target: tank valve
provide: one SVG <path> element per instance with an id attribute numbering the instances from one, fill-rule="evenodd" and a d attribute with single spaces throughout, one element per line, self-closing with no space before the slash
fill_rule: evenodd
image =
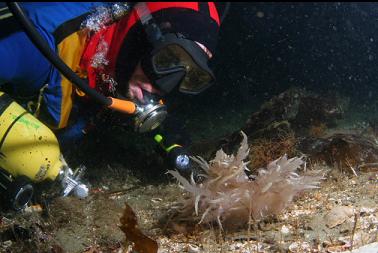
<path id="1" fill-rule="evenodd" d="M 60 173 L 59 178 L 62 185 L 62 190 L 63 188 L 61 195 L 64 197 L 68 196 L 71 193 L 75 196 L 79 198 L 86 198 L 89 194 L 89 190 L 87 186 L 81 182 L 81 178 L 86 168 L 85 166 L 81 166 L 77 168 L 75 172 L 73 172 L 67 165 L 65 168 L 60 171 Z"/>
<path id="2" fill-rule="evenodd" d="M 32 198 L 34 190 L 31 181 L 26 177 L 22 176 L 14 178 L 7 172 L 0 169 L 0 195 L 5 198 L 5 204 L 13 209 L 17 211 L 24 209 L 28 204 Z"/>

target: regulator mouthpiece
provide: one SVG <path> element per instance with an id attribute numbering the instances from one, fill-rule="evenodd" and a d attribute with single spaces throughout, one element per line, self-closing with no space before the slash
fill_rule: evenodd
<path id="1" fill-rule="evenodd" d="M 165 119 L 167 114 L 166 106 L 162 102 L 158 100 L 158 98 L 149 93 L 144 92 L 144 103 L 136 103 L 137 107 L 135 118 L 135 132 L 143 133 L 151 131 L 158 127 Z"/>

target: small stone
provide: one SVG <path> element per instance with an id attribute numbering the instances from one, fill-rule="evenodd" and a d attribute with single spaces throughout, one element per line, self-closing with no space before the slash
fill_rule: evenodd
<path id="1" fill-rule="evenodd" d="M 293 242 L 293 243 L 289 245 L 289 251 L 292 252 L 298 252 L 299 246 L 297 242 Z"/>
<path id="2" fill-rule="evenodd" d="M 297 253 L 304 252 L 309 252 L 310 248 L 310 244 L 306 242 L 292 242 L 294 243 L 290 244 L 289 248 L 289 252 Z"/>
<path id="3" fill-rule="evenodd" d="M 162 199 L 160 198 L 153 198 L 150 200 L 154 203 L 157 203 L 162 201 Z"/>
<path id="4" fill-rule="evenodd" d="M 334 207 L 325 217 L 327 227 L 332 228 L 343 223 L 350 217 L 354 214 L 354 209 L 353 207 L 345 206 L 336 206 L 338 207 Z"/>
<path id="5" fill-rule="evenodd" d="M 12 241 L 11 240 L 7 240 L 7 241 L 2 242 L 2 246 L 4 249 L 8 248 L 12 245 Z"/>
<path id="6" fill-rule="evenodd" d="M 360 213 L 364 213 L 371 214 L 375 212 L 376 208 L 362 207 L 360 209 Z"/>
<path id="7" fill-rule="evenodd" d="M 14 222 L 12 220 L 5 217 L 1 217 L 0 222 L 0 229 L 3 225 L 5 227 L 10 225 Z"/>
<path id="8" fill-rule="evenodd" d="M 353 250 L 351 251 L 344 251 L 339 253 L 351 253 L 349 252 L 356 253 L 374 253 L 378 252 L 378 242 L 374 242 L 374 243 L 369 244 Z"/>
<path id="9" fill-rule="evenodd" d="M 285 235 L 289 234 L 290 232 L 290 230 L 287 226 L 283 225 L 281 229 L 281 233 Z"/>
<path id="10" fill-rule="evenodd" d="M 199 253 L 201 252 L 200 247 L 196 246 L 198 245 L 193 245 L 189 244 L 188 247 L 188 253 Z"/>
<path id="11" fill-rule="evenodd" d="M 36 205 L 29 206 L 24 209 L 25 213 L 41 212 L 43 211 L 43 209 L 41 205 L 38 204 Z"/>

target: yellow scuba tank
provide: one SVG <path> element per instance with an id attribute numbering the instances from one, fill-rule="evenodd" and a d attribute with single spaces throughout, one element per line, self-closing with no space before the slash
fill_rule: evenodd
<path id="1" fill-rule="evenodd" d="M 79 179 L 83 170 L 78 171 L 80 175 L 75 175 L 65 162 L 63 156 L 61 155 L 58 141 L 53 132 L 46 126 L 13 100 L 6 94 L 0 91 L 0 197 L 4 199 L 4 206 L 9 206 L 16 210 L 20 210 L 26 207 L 32 198 L 34 190 L 33 183 L 37 183 L 46 180 L 56 181 L 60 183 L 62 188 L 62 195 L 67 196 L 72 190 L 78 196 L 87 196 L 88 190 L 86 186 L 80 183 Z"/>
<path id="2" fill-rule="evenodd" d="M 9 97 L 6 93 L 0 92 L 0 167 L 6 171 L 14 177 L 24 176 L 35 182 L 39 182 L 47 179 L 51 180 L 55 180 L 64 165 L 61 159 L 59 144 L 53 132 L 46 126 Z"/>

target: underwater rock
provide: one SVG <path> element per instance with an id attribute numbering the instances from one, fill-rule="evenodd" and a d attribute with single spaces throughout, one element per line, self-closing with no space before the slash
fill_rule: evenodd
<path id="1" fill-rule="evenodd" d="M 336 119 L 340 119 L 342 115 L 342 108 L 337 103 L 337 99 L 333 97 L 327 97 L 314 94 L 302 89 L 292 88 L 274 97 L 269 102 L 264 103 L 259 111 L 251 115 L 244 129 L 241 129 L 249 136 L 254 137 L 254 134 L 268 127 L 273 123 L 287 121 L 296 132 L 301 132 L 301 130 L 306 129 L 313 125 L 318 125 L 322 123 L 329 127 L 334 126 Z"/>
<path id="2" fill-rule="evenodd" d="M 270 100 L 262 105 L 259 111 L 253 113 L 247 121 L 245 127 L 241 130 L 250 138 L 258 138 L 264 136 L 268 133 L 274 133 L 276 132 L 271 130 L 276 130 L 283 126 L 286 128 L 291 128 L 290 121 L 296 118 L 299 111 L 299 106 L 303 97 L 307 96 L 306 95 L 305 91 L 298 89 L 290 89 L 274 97 Z M 287 124 L 279 123 L 281 122 L 285 122 Z M 237 132 L 234 134 L 240 136 Z"/>
<path id="3" fill-rule="evenodd" d="M 378 146 L 369 138 L 364 136 L 352 134 L 342 134 L 334 134 L 326 138 L 304 138 L 300 140 L 297 147 L 313 161 L 320 161 L 325 163 L 330 166 L 335 166 L 341 169 L 352 172 L 351 167 L 355 170 L 367 164 L 377 163 L 378 159 Z"/>
<path id="4" fill-rule="evenodd" d="M 325 218 L 327 227 L 332 228 L 345 222 L 349 217 L 353 216 L 354 212 L 354 208 L 349 206 L 336 206 L 338 207 L 334 207 L 330 212 L 326 214 Z"/>
<path id="5" fill-rule="evenodd" d="M 322 97 L 318 95 L 308 95 L 300 98 L 298 107 L 298 111 L 294 118 L 291 121 L 292 125 L 296 128 L 296 133 L 302 129 L 307 129 L 312 126 L 319 126 L 323 124 L 327 127 L 332 127 L 336 126 L 336 120 L 342 118 L 343 110 L 337 103 L 337 99 L 333 97 Z"/>
<path id="6" fill-rule="evenodd" d="M 303 89 L 295 88 L 291 88 L 266 102 L 261 106 L 260 110 L 251 115 L 245 125 L 241 130 L 252 140 L 258 138 L 267 138 L 273 140 L 279 138 L 282 132 L 287 133 L 294 130 L 296 136 L 303 136 L 308 135 L 311 131 L 316 133 L 317 128 L 322 129 L 334 126 L 337 119 L 342 118 L 343 112 L 343 108 L 339 105 L 337 97 L 331 97 L 321 96 L 307 91 Z M 240 141 L 240 137 L 239 132 L 235 132 L 223 143 L 222 148 L 229 152 L 233 152 Z"/>
<path id="7" fill-rule="evenodd" d="M 374 242 L 363 246 L 357 249 L 350 250 L 346 251 L 341 251 L 343 252 L 338 251 L 338 252 L 343 253 L 374 253 L 378 252 L 378 242 Z"/>
<path id="8" fill-rule="evenodd" d="M 49 206 L 49 221 L 53 224 L 55 237 L 56 241 L 62 246 L 65 252 L 83 252 L 86 246 L 92 246 L 97 245 L 106 249 L 118 246 L 123 239 L 123 233 L 119 229 L 118 225 L 123 209 L 115 201 L 110 199 L 106 196 L 101 194 L 96 194 L 84 200 L 71 197 L 59 198 L 53 200 Z"/>
<path id="9" fill-rule="evenodd" d="M 263 104 L 260 110 L 252 114 L 245 125 L 242 129 L 248 137 L 252 155 L 250 168 L 255 169 L 266 165 L 268 160 L 270 161 L 285 153 L 292 156 L 301 154 L 305 154 L 312 162 L 322 162 L 330 166 L 334 166 L 344 171 L 348 171 L 354 174 L 360 169 L 373 166 L 378 167 L 378 146 L 375 141 L 367 136 L 350 133 L 335 133 L 331 135 L 328 130 L 336 125 L 336 121 L 342 117 L 346 104 L 337 97 L 320 96 L 302 89 L 292 88 L 274 97 L 269 101 Z M 235 152 L 241 140 L 239 132 L 235 132 L 228 137 L 224 139 L 220 145 L 222 149 L 229 153 Z M 290 139 L 290 146 L 282 144 L 287 144 Z M 282 149 L 282 153 L 278 152 Z"/>

